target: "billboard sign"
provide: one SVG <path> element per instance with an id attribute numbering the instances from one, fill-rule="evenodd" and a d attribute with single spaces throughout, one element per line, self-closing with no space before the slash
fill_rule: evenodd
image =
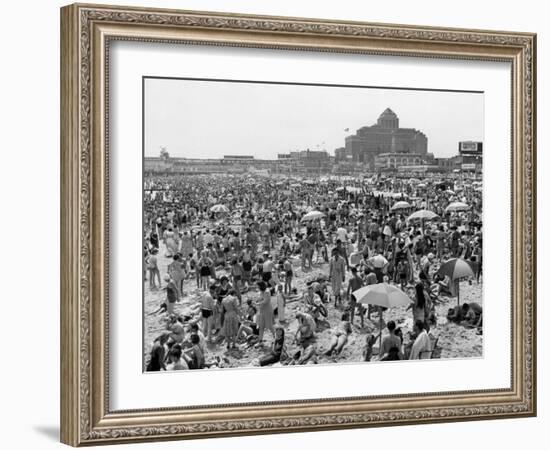
<path id="1" fill-rule="evenodd" d="M 463 155 L 482 156 L 482 142 L 470 141 L 460 141 L 459 144 L 459 154 Z"/>

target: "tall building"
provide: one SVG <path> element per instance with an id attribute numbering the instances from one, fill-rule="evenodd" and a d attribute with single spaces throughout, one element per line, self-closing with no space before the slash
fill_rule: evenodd
<path id="1" fill-rule="evenodd" d="M 357 130 L 356 134 L 345 137 L 345 148 L 339 150 L 336 154 L 336 161 L 352 161 L 356 163 L 361 163 L 369 167 L 371 170 L 375 168 L 375 157 L 380 154 L 391 153 L 408 153 L 422 156 L 427 154 L 428 143 L 425 134 L 418 130 L 411 128 L 399 128 L 399 117 L 388 107 L 379 117 L 375 125 L 369 126 L 365 126 Z"/>

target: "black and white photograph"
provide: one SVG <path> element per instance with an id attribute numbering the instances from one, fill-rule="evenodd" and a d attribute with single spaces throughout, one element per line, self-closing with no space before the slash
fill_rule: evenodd
<path id="1" fill-rule="evenodd" d="M 421 89 L 413 86 L 397 87 L 314 84 L 237 80 L 143 77 L 143 371 L 148 372 L 183 370 L 276 367 L 318 364 L 367 364 L 418 360 L 483 358 L 483 179 L 484 93 L 480 91 Z"/>

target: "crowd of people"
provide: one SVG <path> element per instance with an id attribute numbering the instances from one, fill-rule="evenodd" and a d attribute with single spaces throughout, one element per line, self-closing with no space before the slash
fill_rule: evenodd
<path id="1" fill-rule="evenodd" d="M 473 275 L 468 281 L 473 284 L 482 282 L 482 198 L 480 181 L 453 174 L 439 179 L 424 179 L 374 176 L 370 178 L 321 178 L 316 180 L 246 176 L 179 175 L 146 175 L 144 190 L 144 277 L 146 296 L 162 292 L 162 302 L 153 310 L 145 312 L 147 320 L 161 320 L 164 328 L 152 343 L 147 342 L 146 371 L 197 369 L 229 366 L 229 359 L 219 356 L 251 351 L 258 355 L 252 365 L 298 365 L 338 361 L 352 334 L 358 334 L 353 345 L 361 345 L 361 361 L 433 358 L 436 351 L 438 320 L 482 331 L 482 300 L 449 307 L 444 318 L 439 317 L 437 305 L 453 305 L 458 281 L 438 273 L 439 266 L 453 258 L 460 258 L 470 265 Z M 363 302 L 353 294 L 361 288 L 380 283 L 395 285 L 410 296 L 409 309 L 413 325 L 409 331 L 398 325 L 405 319 L 384 321 L 385 308 Z M 435 216 L 425 220 L 408 219 L 417 210 L 430 210 Z M 319 330 L 330 330 L 330 340 L 321 346 L 318 341 Z M 468 205 L 459 211 L 447 210 L 453 201 Z"/>

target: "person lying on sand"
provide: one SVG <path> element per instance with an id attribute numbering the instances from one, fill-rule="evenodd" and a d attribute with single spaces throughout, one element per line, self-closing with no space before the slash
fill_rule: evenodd
<path id="1" fill-rule="evenodd" d="M 329 348 L 325 353 L 326 356 L 330 356 L 339 355 L 342 351 L 344 347 L 348 340 L 348 336 L 350 335 L 352 331 L 348 313 L 344 313 L 341 318 L 340 322 L 335 328 L 331 329 L 332 336 Z"/>

